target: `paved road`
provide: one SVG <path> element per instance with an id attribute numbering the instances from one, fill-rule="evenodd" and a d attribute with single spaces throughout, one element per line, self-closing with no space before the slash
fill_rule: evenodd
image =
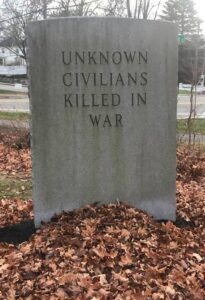
<path id="1" fill-rule="evenodd" d="M 177 117 L 180 118 L 186 118 L 189 116 L 190 104 L 190 96 L 186 95 L 179 95 L 178 98 L 177 113 Z M 197 95 L 196 106 L 196 117 L 201 118 L 205 118 L 205 95 Z"/>
<path id="2" fill-rule="evenodd" d="M 12 91 L 17 92 L 24 93 L 28 94 L 28 89 L 27 87 L 16 84 L 17 85 L 13 84 L 9 84 L 1 83 L 0 81 L 0 90 Z"/>
<path id="3" fill-rule="evenodd" d="M 6 111 L 15 112 L 13 111 L 28 112 L 29 110 L 29 102 L 27 94 L 18 94 L 14 95 L 10 94 L 3 94 L 1 95 L 0 96 L 0 111 Z M 187 95 L 180 95 L 178 98 L 177 112 L 177 116 L 179 119 L 182 118 L 186 118 L 189 116 L 190 102 L 190 97 Z M 197 107 L 196 111 L 198 119 L 199 118 L 205 118 L 205 95 L 197 95 Z"/>
<path id="4" fill-rule="evenodd" d="M 17 111 L 20 112 L 28 112 L 29 110 L 29 102 L 27 94 L 5 94 L 1 94 L 0 97 L 0 111 L 13 112 Z"/>

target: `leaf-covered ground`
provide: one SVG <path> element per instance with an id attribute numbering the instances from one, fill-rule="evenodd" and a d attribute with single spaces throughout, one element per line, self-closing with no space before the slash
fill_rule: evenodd
<path id="1" fill-rule="evenodd" d="M 87 206 L 75 211 L 62 214 L 40 228 L 28 241 L 17 246 L 0 243 L 0 299 L 46 299 L 105 300 L 166 299 L 205 300 L 205 156 L 203 152 L 191 151 L 182 148 L 178 151 L 177 174 L 177 222 L 157 222 L 144 213 L 125 204 L 118 203 L 101 206 Z M 0 145 L 0 173 L 11 176 L 18 170 L 13 176 L 20 176 L 24 178 L 30 175 L 30 154 L 28 150 L 12 150 Z M 2 199 L 0 203 L 0 227 L 32 217 L 32 201 L 23 202 L 19 199 Z"/>

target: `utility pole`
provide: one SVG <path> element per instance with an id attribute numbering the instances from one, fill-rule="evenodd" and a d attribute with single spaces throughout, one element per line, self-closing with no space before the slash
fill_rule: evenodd
<path id="1" fill-rule="evenodd" d="M 47 0 L 43 0 L 43 18 L 46 19 L 47 19 Z"/>

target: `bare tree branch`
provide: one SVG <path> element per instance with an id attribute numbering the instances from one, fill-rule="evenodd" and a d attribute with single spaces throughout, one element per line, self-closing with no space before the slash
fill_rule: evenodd
<path id="1" fill-rule="evenodd" d="M 159 10 L 159 9 L 162 3 L 162 2 L 163 1 L 159 0 L 155 11 L 154 19 L 155 21 L 158 16 Z"/>

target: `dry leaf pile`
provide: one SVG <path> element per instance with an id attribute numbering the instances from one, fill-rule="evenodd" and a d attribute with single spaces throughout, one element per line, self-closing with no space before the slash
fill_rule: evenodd
<path id="1" fill-rule="evenodd" d="M 181 217 L 187 221 L 192 221 L 196 225 L 205 226 L 205 163 L 205 150 L 203 153 L 199 150 L 191 151 L 185 148 L 180 148 L 177 153 L 177 180 L 176 184 L 177 190 L 177 214 Z"/>
<path id="2" fill-rule="evenodd" d="M 34 218 L 33 217 L 33 207 L 32 200 L 30 199 L 26 201 L 21 201 L 23 200 L 16 198 L 18 199 L 11 199 L 13 200 L 5 199 L 0 199 L 0 228 L 3 227 L 13 224 L 16 224 L 26 220 Z"/>
<path id="3" fill-rule="evenodd" d="M 54 217 L 50 223 L 44 225 L 27 241 L 16 247 L 10 244 L 0 244 L 0 299 L 46 299 L 105 300 L 166 299 L 179 299 L 201 300 L 205 299 L 205 190 L 204 182 L 205 162 L 205 156 L 197 152 L 193 154 L 183 149 L 178 152 L 177 187 L 177 209 L 178 221 L 177 226 L 172 222 L 156 222 L 144 213 L 125 204 L 114 204 L 99 206 L 95 205 L 86 207 Z"/>
<path id="4" fill-rule="evenodd" d="M 17 150 L 17 149 L 5 146 L 2 144 L 0 144 L 0 171 L 2 174 L 18 176 L 22 177 L 26 177 L 30 176 L 31 172 L 31 157 L 30 150 L 28 149 L 23 149 Z"/>

